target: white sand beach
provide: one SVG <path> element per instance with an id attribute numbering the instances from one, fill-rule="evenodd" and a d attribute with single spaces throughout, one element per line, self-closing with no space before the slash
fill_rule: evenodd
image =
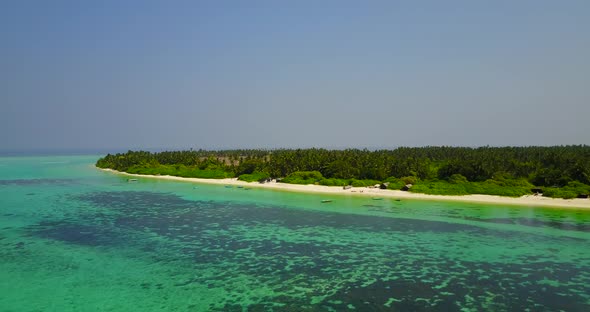
<path id="1" fill-rule="evenodd" d="M 590 199 L 562 199 L 528 195 L 516 198 L 490 195 L 467 195 L 459 196 L 422 194 L 395 190 L 384 190 L 376 188 L 360 187 L 355 187 L 345 190 L 341 187 L 334 186 L 312 185 L 303 185 L 271 182 L 267 183 L 250 182 L 240 181 L 236 178 L 218 179 L 187 178 L 172 176 L 159 176 L 151 175 L 131 174 L 110 169 L 97 168 L 103 171 L 138 178 L 145 178 L 188 182 L 197 183 L 243 186 L 310 193 L 341 194 L 347 195 L 390 198 L 409 199 L 444 201 L 453 201 L 494 204 L 527 206 L 534 207 L 576 208 L 590 209 Z"/>

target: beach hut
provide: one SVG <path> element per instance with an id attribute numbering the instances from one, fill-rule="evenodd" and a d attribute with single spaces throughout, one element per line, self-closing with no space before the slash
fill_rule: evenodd
<path id="1" fill-rule="evenodd" d="M 342 188 L 345 190 L 347 190 L 352 188 L 352 186 L 351 185 L 347 185 Z"/>

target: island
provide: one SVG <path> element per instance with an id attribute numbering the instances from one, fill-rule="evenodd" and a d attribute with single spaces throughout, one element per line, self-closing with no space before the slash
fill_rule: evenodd
<path id="1" fill-rule="evenodd" d="M 181 179 L 199 182 L 245 185 L 301 191 L 332 193 L 354 193 L 367 196 L 431 199 L 563 207 L 590 207 L 590 146 L 584 145 L 543 147 L 536 146 L 526 147 L 402 147 L 390 150 L 345 149 L 340 151 L 317 148 L 303 149 L 257 149 L 212 151 L 208 150 L 167 151 L 159 152 L 137 151 L 106 155 L 95 162 L 98 168 L 139 176 L 146 176 L 164 179 Z"/>

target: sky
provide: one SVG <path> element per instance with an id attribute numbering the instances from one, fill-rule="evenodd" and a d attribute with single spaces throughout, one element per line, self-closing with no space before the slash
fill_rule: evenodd
<path id="1" fill-rule="evenodd" d="M 0 0 L 0 150 L 58 150 L 95 149 L 110 150 L 180 148 L 389 148 L 426 145 L 481 146 L 590 144 L 590 1 L 262 1 L 55 1 Z"/>

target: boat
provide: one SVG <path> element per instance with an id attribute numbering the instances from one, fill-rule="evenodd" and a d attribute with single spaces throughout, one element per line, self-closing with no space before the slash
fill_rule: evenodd
<path id="1" fill-rule="evenodd" d="M 241 189 L 245 187 L 242 186 L 237 186 L 237 188 Z"/>
<path id="2" fill-rule="evenodd" d="M 126 180 L 129 182 L 137 182 L 138 180 L 134 178 L 131 178 Z"/>
<path id="3" fill-rule="evenodd" d="M 383 198 L 377 197 L 371 199 L 375 200 L 383 200 Z"/>
<path id="4" fill-rule="evenodd" d="M 327 200 L 321 200 L 321 203 L 329 203 L 333 201 L 331 200 L 325 199 Z"/>
<path id="5" fill-rule="evenodd" d="M 234 186 L 229 185 L 226 185 L 225 188 L 231 188 Z"/>

